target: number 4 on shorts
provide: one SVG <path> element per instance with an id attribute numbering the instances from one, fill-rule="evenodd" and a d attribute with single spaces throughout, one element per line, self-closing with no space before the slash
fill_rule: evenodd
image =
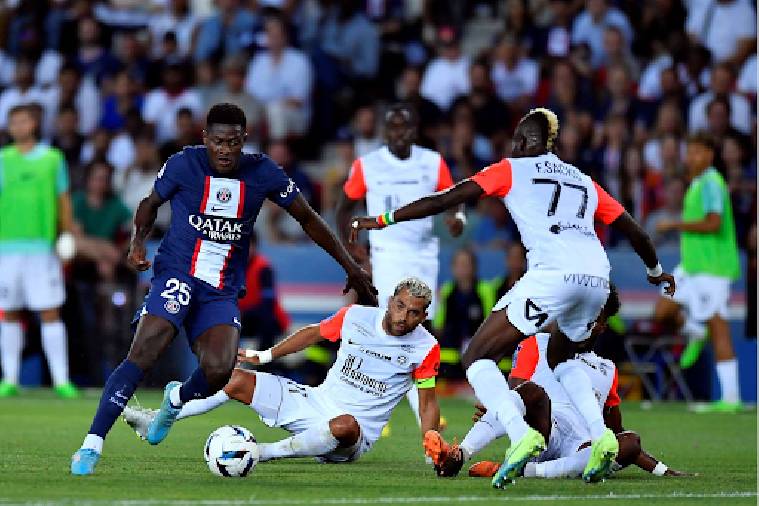
<path id="1" fill-rule="evenodd" d="M 530 321 L 537 320 L 536 326 L 539 330 L 543 325 L 548 317 L 547 313 L 543 312 L 541 308 L 528 298 L 525 305 L 525 318 Z M 532 310 L 534 312 L 531 314 Z"/>

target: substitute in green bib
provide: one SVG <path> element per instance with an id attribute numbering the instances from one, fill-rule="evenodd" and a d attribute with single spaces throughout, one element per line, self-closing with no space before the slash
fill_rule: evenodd
<path id="1" fill-rule="evenodd" d="M 662 297 L 655 310 L 655 319 L 660 322 L 673 321 L 689 337 L 689 342 L 681 357 L 681 367 L 685 369 L 694 365 L 709 337 L 714 348 L 717 375 L 721 386 L 721 399 L 703 408 L 703 411 L 737 411 L 741 409 L 737 361 L 733 351 L 728 318 L 728 302 L 731 283 L 741 276 L 734 221 L 728 189 L 723 177 L 713 166 L 715 149 L 712 139 L 704 134 L 696 134 L 687 140 L 686 162 L 690 183 L 684 199 L 682 221 L 661 222 L 658 227 L 659 231 L 679 230 L 681 234 L 681 263 L 675 270 L 678 289 L 673 299 Z"/>
<path id="2" fill-rule="evenodd" d="M 0 309 L 4 313 L 0 325 L 0 364 L 4 377 L 0 385 L 0 398 L 18 394 L 19 373 L 24 340 L 20 318 L 23 308 L 38 312 L 41 320 L 41 342 L 49 365 L 55 391 L 63 398 L 77 397 L 78 392 L 69 379 L 66 329 L 60 318 L 60 309 L 66 297 L 61 262 L 55 251 L 58 240 L 58 249 L 68 256 L 73 254 L 72 218 L 67 167 L 62 153 L 57 149 L 41 144 L 38 139 L 39 119 L 35 106 L 21 105 L 10 109 L 8 127 L 13 143 L 0 149 Z"/>

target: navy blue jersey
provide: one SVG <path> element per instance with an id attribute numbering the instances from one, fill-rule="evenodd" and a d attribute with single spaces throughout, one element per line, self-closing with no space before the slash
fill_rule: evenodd
<path id="1" fill-rule="evenodd" d="M 158 174 L 154 188 L 161 199 L 170 201 L 172 215 L 169 229 L 162 241 L 157 254 L 154 268 L 157 276 L 162 270 L 169 269 L 185 272 L 209 285 L 221 294 L 236 295 L 244 281 L 250 235 L 263 202 L 267 198 L 282 207 L 288 207 L 299 193 L 298 188 L 279 166 L 264 154 L 242 154 L 237 172 L 222 175 L 212 168 L 205 146 L 192 146 L 170 157 Z"/>

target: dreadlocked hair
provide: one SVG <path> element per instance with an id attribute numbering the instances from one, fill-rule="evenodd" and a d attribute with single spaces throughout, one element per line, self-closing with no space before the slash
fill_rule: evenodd
<path id="1" fill-rule="evenodd" d="M 546 108 L 536 108 L 530 110 L 520 121 L 534 120 L 538 122 L 544 139 L 545 139 L 546 149 L 550 151 L 553 147 L 558 136 L 559 126 L 559 121 L 557 115 L 552 111 Z"/>

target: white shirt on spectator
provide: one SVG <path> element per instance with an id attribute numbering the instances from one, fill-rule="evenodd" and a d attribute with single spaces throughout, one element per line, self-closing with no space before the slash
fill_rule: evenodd
<path id="1" fill-rule="evenodd" d="M 176 18 L 172 12 L 167 11 L 151 18 L 148 26 L 152 40 L 152 52 L 155 57 L 160 56 L 164 35 L 169 32 L 174 32 L 176 36 L 178 52 L 183 56 L 187 56 L 190 52 L 192 48 L 192 40 L 194 32 L 200 20 L 190 12 L 183 18 Z"/>
<path id="2" fill-rule="evenodd" d="M 78 113 L 79 119 L 79 132 L 83 135 L 88 136 L 96 129 L 100 116 L 100 93 L 92 78 L 83 78 L 80 84 L 74 103 Z M 55 84 L 47 90 L 48 102 L 51 108 L 51 113 L 48 121 L 55 121 L 55 117 L 60 107 L 60 90 L 59 85 Z"/>
<path id="3" fill-rule="evenodd" d="M 313 85 L 313 72 L 309 61 L 305 54 L 295 48 L 284 48 L 280 62 L 276 63 L 268 51 L 262 51 L 256 54 L 249 65 L 246 77 L 245 87 L 246 91 L 261 102 L 266 103 L 292 98 L 308 103 Z"/>
<path id="4" fill-rule="evenodd" d="M 155 125 L 157 143 L 163 143 L 176 137 L 176 112 L 184 107 L 192 110 L 196 119 L 202 115 L 202 102 L 198 94 L 193 89 L 187 89 L 175 96 L 169 95 L 164 89 L 160 88 L 148 93 L 144 102 L 142 114 L 145 121 Z"/>
<path id="5" fill-rule="evenodd" d="M 491 72 L 491 78 L 494 84 L 496 93 L 502 100 L 507 101 L 514 100 L 526 95 L 534 95 L 537 89 L 539 77 L 539 68 L 536 62 L 527 58 L 521 58 L 514 69 L 510 69 L 502 62 L 496 62 L 493 66 Z"/>
<path id="6" fill-rule="evenodd" d="M 0 94 L 0 129 L 6 129 L 8 124 L 8 115 L 11 109 L 18 105 L 22 105 L 36 103 L 43 107 L 44 111 L 46 115 L 49 107 L 49 101 L 44 90 L 34 85 L 25 91 L 20 90 L 18 87 L 14 86 L 7 89 Z"/>
<path id="7" fill-rule="evenodd" d="M 650 62 L 641 74 L 638 89 L 638 97 L 642 100 L 656 100 L 661 98 L 661 75 L 664 70 L 672 67 L 673 63 L 672 57 L 668 54 L 662 54 Z"/>
<path id="8" fill-rule="evenodd" d="M 123 173 L 127 168 L 133 164 L 136 156 L 136 150 L 134 142 L 130 135 L 122 131 L 112 139 L 107 152 L 106 157 L 108 161 L 115 169 L 115 176 Z"/>
<path id="9" fill-rule="evenodd" d="M 578 44 L 585 43 L 591 48 L 591 64 L 596 68 L 602 64 L 604 52 L 604 32 L 607 27 L 614 26 L 620 29 L 628 45 L 632 42 L 632 28 L 625 14 L 621 11 L 613 7 L 609 7 L 606 11 L 603 19 L 599 22 L 595 23 L 592 17 L 586 9 L 578 16 L 574 22 L 572 30 L 572 44 Z"/>
<path id="10" fill-rule="evenodd" d="M 730 93 L 729 100 L 731 112 L 730 121 L 731 126 L 742 133 L 747 134 L 751 133 L 752 113 L 751 106 L 748 100 L 742 95 L 735 93 Z M 691 103 L 688 116 L 688 124 L 690 132 L 694 132 L 708 129 L 707 112 L 707 108 L 709 104 L 714 98 L 714 93 L 710 90 L 697 96 Z"/>
<path id="11" fill-rule="evenodd" d="M 757 56 L 755 52 L 745 62 L 740 72 L 737 82 L 737 90 L 742 93 L 753 96 L 757 96 Z"/>
<path id="12" fill-rule="evenodd" d="M 727 3 L 721 3 L 714 0 L 707 1 L 695 2 L 688 6 L 688 15 L 686 21 L 686 30 L 688 34 L 696 38 L 706 47 L 710 50 L 715 61 L 723 61 L 733 57 L 737 48 L 737 43 L 740 39 L 756 37 L 756 14 L 751 4 L 741 0 L 737 0 Z"/>
<path id="13" fill-rule="evenodd" d="M 439 57 L 432 60 L 427 67 L 422 78 L 420 93 L 424 97 L 436 104 L 442 110 L 447 111 L 458 96 L 469 93 L 470 89 L 469 72 L 470 60 L 463 56 L 454 61 Z"/>

